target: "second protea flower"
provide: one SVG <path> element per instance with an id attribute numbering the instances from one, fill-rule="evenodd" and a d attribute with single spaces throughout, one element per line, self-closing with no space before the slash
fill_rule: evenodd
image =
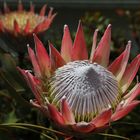
<path id="1" fill-rule="evenodd" d="M 45 5 L 41 8 L 40 13 L 35 13 L 35 9 L 33 4 L 31 2 L 30 5 L 30 10 L 28 11 L 23 8 L 23 5 L 21 1 L 19 1 L 18 5 L 17 10 L 13 11 L 11 11 L 6 3 L 4 1 L 3 11 L 0 15 L 0 37 L 15 51 L 22 52 L 26 52 L 26 47 L 27 43 L 32 43 L 32 34 L 35 33 L 39 35 L 48 29 L 52 23 L 53 20 L 56 15 L 56 13 L 53 13 L 53 8 L 49 8 L 49 11 L 48 15 L 46 15 L 46 11 L 47 5 Z"/>
<path id="2" fill-rule="evenodd" d="M 8 32 L 16 36 L 19 34 L 20 35 L 28 35 L 33 33 L 37 33 L 37 34 L 44 31 L 48 29 L 51 24 L 53 20 L 56 15 L 56 12 L 55 14 L 51 13 L 53 12 L 53 8 L 50 8 L 49 12 L 47 16 L 45 16 L 45 12 L 46 12 L 47 5 L 44 5 L 40 11 L 39 15 L 34 12 L 34 6 L 31 2 L 30 6 L 30 10 L 28 11 L 24 10 L 23 6 L 21 2 L 19 0 L 18 9 L 17 11 L 10 11 L 10 10 L 6 3 L 4 3 L 4 13 L 0 15 L 0 30 L 4 32 Z"/>
<path id="3" fill-rule="evenodd" d="M 50 54 L 47 53 L 40 40 L 34 35 L 35 44 L 36 48 L 36 55 L 31 48 L 28 48 L 30 58 L 33 65 L 33 70 L 34 74 L 29 73 L 31 71 L 19 69 L 24 76 L 32 90 L 36 98 L 35 100 L 31 100 L 31 102 L 34 106 L 38 108 L 52 121 L 55 128 L 69 136 L 76 137 L 86 137 L 93 133 L 101 131 L 110 125 L 110 123 L 120 119 L 129 113 L 134 107 L 140 103 L 140 101 L 135 99 L 140 93 L 140 83 L 137 83 L 132 89 L 128 89 L 134 78 L 139 68 L 140 64 L 140 55 L 136 56 L 128 66 L 129 53 L 130 55 L 131 42 L 129 41 L 123 53 L 110 64 L 109 61 L 110 52 L 111 32 L 111 25 L 108 26 L 102 38 L 96 47 L 98 29 L 94 32 L 92 50 L 89 58 L 88 55 L 82 27 L 81 22 L 79 24 L 74 43 L 72 41 L 69 30 L 67 25 L 64 26 L 64 32 L 61 49 L 61 54 L 56 50 L 51 43 L 49 44 Z"/>

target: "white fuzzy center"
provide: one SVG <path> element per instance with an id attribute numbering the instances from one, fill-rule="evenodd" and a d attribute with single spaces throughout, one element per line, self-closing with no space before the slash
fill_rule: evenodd
<path id="1" fill-rule="evenodd" d="M 118 83 L 113 74 L 103 67 L 99 65 L 96 63 L 91 63 L 88 61 L 73 61 L 75 62 L 71 62 L 64 66 L 56 70 L 50 82 L 50 88 L 51 94 L 50 94 L 53 98 L 53 103 L 59 103 L 64 96 L 65 96 L 68 103 L 71 108 L 76 116 L 80 116 L 80 120 L 90 120 L 90 118 L 99 113 L 105 109 L 115 105 L 118 99 L 119 92 L 118 87 Z"/>

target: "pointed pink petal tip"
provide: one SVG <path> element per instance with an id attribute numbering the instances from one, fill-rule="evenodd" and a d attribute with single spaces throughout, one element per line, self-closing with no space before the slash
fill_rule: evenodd
<path id="1" fill-rule="evenodd" d="M 107 27 L 107 28 L 111 28 L 112 26 L 110 23 Z"/>
<path id="2" fill-rule="evenodd" d="M 5 13 L 9 13 L 10 11 L 10 10 L 5 0 L 3 6 L 4 7 L 4 11 Z"/>
<path id="3" fill-rule="evenodd" d="M 50 58 L 51 62 L 51 69 L 54 70 L 59 67 L 64 66 L 62 65 L 66 64 L 64 60 L 60 54 L 54 46 L 49 42 Z"/>
<path id="4" fill-rule="evenodd" d="M 41 104 L 35 99 L 34 100 L 30 100 L 30 104 L 35 107 L 39 109 L 42 113 L 48 117 L 48 108 L 47 110 L 46 106 L 39 105 Z"/>
<path id="5" fill-rule="evenodd" d="M 95 28 L 95 32 L 99 32 L 99 31 L 98 27 L 96 30 Z"/>
<path id="6" fill-rule="evenodd" d="M 41 72 L 44 76 L 50 76 L 50 59 L 48 54 L 43 44 L 35 34 L 33 34 L 34 38 L 35 45 L 36 51 L 36 57 L 40 68 Z"/>
<path id="7" fill-rule="evenodd" d="M 20 31 L 19 25 L 16 19 L 14 21 L 14 29 L 16 33 L 19 33 Z"/>
<path id="8" fill-rule="evenodd" d="M 30 12 L 33 12 L 34 14 L 34 6 L 31 0 L 30 3 Z"/>
<path id="9" fill-rule="evenodd" d="M 78 27 L 75 38 L 74 43 L 72 48 L 72 52 L 71 57 L 73 61 L 76 60 L 87 60 L 88 58 L 88 54 L 87 50 L 86 43 L 85 39 L 82 25 L 81 21 L 79 21 Z"/>
<path id="10" fill-rule="evenodd" d="M 93 59 L 94 62 L 96 62 L 101 65 L 105 67 L 107 67 L 109 62 L 110 51 L 111 37 L 111 24 L 109 24 L 104 33 L 99 43 L 98 44 L 97 49 L 96 47 L 95 53 Z"/>
<path id="11" fill-rule="evenodd" d="M 47 105 L 50 116 L 50 120 L 51 119 L 56 123 L 59 125 L 64 125 L 65 123 L 65 122 L 62 116 L 58 110 L 57 111 L 56 107 L 51 104 L 49 104 Z"/>
<path id="12" fill-rule="evenodd" d="M 25 26 L 24 31 L 25 33 L 29 33 L 30 29 L 30 20 L 28 19 Z"/>
<path id="13" fill-rule="evenodd" d="M 23 11 L 23 7 L 22 0 L 19 0 L 18 3 L 18 11 L 21 11 L 19 12 Z"/>
<path id="14" fill-rule="evenodd" d="M 132 89 L 129 93 L 124 96 L 125 101 L 125 105 L 129 104 L 130 103 L 139 95 L 140 95 L 140 83 L 137 83 Z"/>
<path id="15" fill-rule="evenodd" d="M 111 64 L 110 66 L 109 64 L 108 70 L 112 72 L 116 77 L 119 82 L 121 80 L 126 68 L 128 61 L 130 53 L 131 45 L 131 41 L 128 41 L 128 45 L 127 43 L 126 48 L 121 54 L 121 55 L 116 58 Z"/>
<path id="16" fill-rule="evenodd" d="M 135 100 L 133 101 L 129 104 L 123 107 L 122 106 L 119 110 L 115 110 L 117 111 L 112 115 L 111 120 L 112 121 L 116 121 L 122 118 L 128 114 L 130 112 L 139 104 L 140 104 L 140 101 Z"/>
<path id="17" fill-rule="evenodd" d="M 69 124 L 74 124 L 75 122 L 74 113 L 73 115 L 72 111 L 69 106 L 66 100 L 66 98 L 63 98 L 62 101 L 61 105 L 62 107 L 61 106 L 62 110 L 62 114 L 66 123 Z"/>
<path id="18" fill-rule="evenodd" d="M 56 13 L 53 14 L 53 6 L 52 8 L 51 6 L 48 14 L 48 18 L 52 20 L 53 20 L 53 18 L 58 14 Z"/>
<path id="19" fill-rule="evenodd" d="M 64 31 L 62 40 L 61 45 L 61 55 L 66 62 L 70 62 L 71 61 L 71 57 L 72 45 L 73 44 L 72 41 L 69 29 L 68 25 L 64 25 L 64 29 L 63 33 Z"/>
<path id="20" fill-rule="evenodd" d="M 23 75 L 26 80 L 27 77 L 26 72 L 27 71 L 22 69 L 18 66 L 16 67 L 19 72 Z"/>
<path id="21" fill-rule="evenodd" d="M 140 65 L 140 55 L 137 55 L 127 67 L 121 80 L 121 86 L 123 93 L 127 90 L 130 85 L 135 77 L 139 69 Z"/>
<path id="22" fill-rule="evenodd" d="M 64 31 L 68 29 L 68 25 L 66 23 L 64 26 Z"/>
<path id="23" fill-rule="evenodd" d="M 103 112 L 96 117 L 96 118 L 91 121 L 96 127 L 101 127 L 109 123 L 111 118 L 112 113 L 112 109 L 110 109 L 103 111 Z"/>
<path id="24" fill-rule="evenodd" d="M 97 38 L 99 29 L 96 29 L 94 32 L 93 37 L 92 48 L 90 56 L 90 61 L 93 62 L 94 62 L 94 56 L 96 48 L 97 42 Z"/>
<path id="25" fill-rule="evenodd" d="M 39 103 L 36 99 L 34 100 L 31 99 L 30 102 L 33 106 L 40 109 L 41 107 Z"/>
<path id="26" fill-rule="evenodd" d="M 37 61 L 34 51 L 33 52 L 32 48 L 29 47 L 29 44 L 27 44 L 29 56 L 33 66 L 35 75 L 38 77 L 41 77 L 41 73 L 40 68 Z"/>
<path id="27" fill-rule="evenodd" d="M 46 11 L 47 5 L 46 3 L 41 9 L 40 12 L 40 16 L 44 16 Z"/>
<path id="28" fill-rule="evenodd" d="M 82 22 L 83 21 L 79 20 L 78 26 L 82 26 Z"/>

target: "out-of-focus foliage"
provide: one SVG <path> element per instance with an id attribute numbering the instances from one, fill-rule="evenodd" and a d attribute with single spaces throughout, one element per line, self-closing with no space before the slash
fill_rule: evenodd
<path id="1" fill-rule="evenodd" d="M 97 29 L 99 29 L 99 39 L 102 36 L 106 28 L 110 22 L 111 19 L 109 18 L 107 18 L 103 15 L 102 14 L 100 11 L 97 11 L 93 12 L 86 12 L 84 16 L 82 18 L 82 20 L 81 18 L 83 24 L 85 36 L 88 48 L 89 47 L 93 46 L 92 45 L 92 40 L 93 42 L 92 38 L 93 32 Z"/>
<path id="2" fill-rule="evenodd" d="M 130 10 L 126 9 L 128 10 L 121 9 L 117 9 L 116 12 L 118 16 L 126 18 L 128 22 L 129 29 L 130 29 L 133 40 L 137 48 L 138 48 L 137 51 L 140 51 L 140 17 L 139 19 L 140 15 L 140 10 Z"/>

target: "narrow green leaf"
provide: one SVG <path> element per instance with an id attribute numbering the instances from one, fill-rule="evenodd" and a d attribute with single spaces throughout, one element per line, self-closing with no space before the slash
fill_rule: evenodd
<path id="1" fill-rule="evenodd" d="M 3 123 L 5 124 L 0 124 L 0 127 L 5 127 L 3 126 L 8 127 L 21 126 L 26 127 L 30 128 L 28 127 L 36 129 L 41 130 L 52 132 L 57 134 L 64 135 L 64 133 L 54 130 L 50 128 L 48 128 L 38 125 L 31 124 L 25 123 Z"/>
<path id="2" fill-rule="evenodd" d="M 24 129 L 24 130 L 31 131 L 35 133 L 39 133 L 40 135 L 40 132 L 36 130 L 25 127 L 21 126 L 10 126 L 11 128 Z M 55 140 L 55 139 L 49 136 L 44 133 L 41 133 L 41 135 L 45 137 L 49 140 Z"/>
<path id="3" fill-rule="evenodd" d="M 100 135 L 110 137 L 117 138 L 125 140 L 131 140 L 129 138 L 118 135 L 112 134 L 100 133 L 97 134 Z"/>

